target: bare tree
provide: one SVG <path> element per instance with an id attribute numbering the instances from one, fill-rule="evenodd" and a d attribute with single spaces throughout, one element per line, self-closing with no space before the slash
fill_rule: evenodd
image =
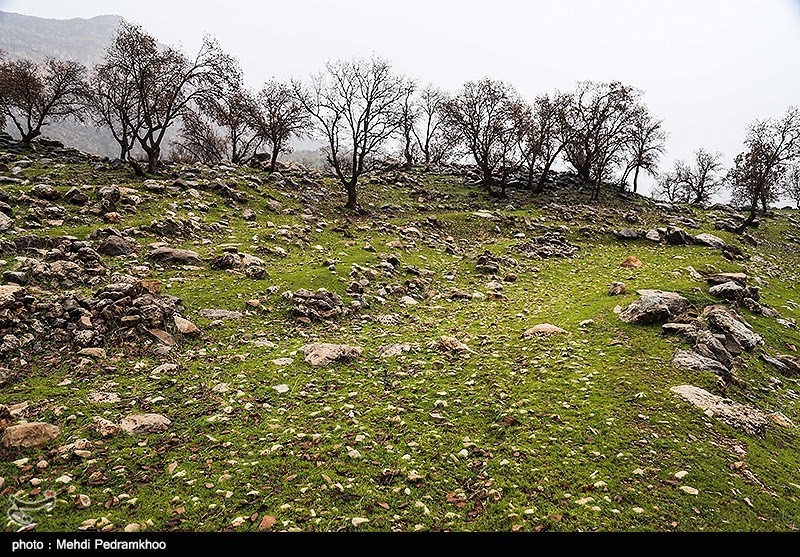
<path id="1" fill-rule="evenodd" d="M 795 164 L 790 168 L 786 174 L 785 185 L 785 193 L 791 200 L 795 202 L 796 208 L 800 209 L 800 164 Z"/>
<path id="2" fill-rule="evenodd" d="M 517 103 L 514 116 L 517 147 L 519 154 L 519 163 L 525 175 L 526 188 L 540 194 L 544 189 L 549 171 L 563 150 L 568 139 L 568 131 L 565 120 L 565 109 L 569 103 L 569 95 L 557 93 L 552 97 L 544 94 L 536 98 L 532 107 L 524 103 Z M 538 178 L 534 186 L 534 177 L 538 174 Z"/>
<path id="3" fill-rule="evenodd" d="M 311 124 L 308 111 L 291 86 L 272 80 L 264 84 L 252 106 L 250 114 L 250 122 L 259 140 L 268 143 L 271 150 L 269 172 L 275 171 L 279 154 L 290 152 L 291 148 L 289 142 L 292 137 L 302 137 L 307 131 Z"/>
<path id="4" fill-rule="evenodd" d="M 519 99 L 515 90 L 509 84 L 485 78 L 479 81 L 465 83 L 460 93 L 444 102 L 442 110 L 448 127 L 466 148 L 481 171 L 483 184 L 489 194 L 493 196 L 498 195 L 493 186 L 499 185 L 501 189 L 499 195 L 505 197 L 506 180 L 515 145 L 515 127 L 514 114 L 519 112 Z"/>
<path id="5" fill-rule="evenodd" d="M 422 161 L 427 169 L 430 165 L 444 161 L 452 155 L 455 147 L 451 136 L 446 132 L 442 115 L 442 108 L 447 99 L 447 94 L 429 85 L 420 91 L 417 100 L 417 108 L 418 116 L 416 125 L 411 129 L 422 157 Z"/>
<path id="6" fill-rule="evenodd" d="M 143 174 L 140 166 L 130 155 L 135 144 L 138 131 L 141 126 L 141 112 L 137 94 L 137 85 L 133 80 L 131 75 L 117 71 L 113 65 L 104 63 L 95 66 L 89 81 L 88 107 L 96 124 L 100 126 L 109 128 L 114 139 L 120 147 L 120 160 L 129 161 L 138 175 Z"/>
<path id="7" fill-rule="evenodd" d="M 641 170 L 654 177 L 658 175 L 658 162 L 665 149 L 665 144 L 667 136 L 662 127 L 662 121 L 653 118 L 645 105 L 638 105 L 631 111 L 630 126 L 626 129 L 625 148 L 628 154 L 628 161 L 622 175 L 621 186 L 624 190 L 627 184 L 627 180 L 631 172 L 633 172 L 633 178 L 632 187 L 634 193 L 638 191 L 638 178 Z"/>
<path id="8" fill-rule="evenodd" d="M 672 203 L 679 203 L 687 201 L 687 191 L 681 178 L 681 171 L 677 166 L 681 165 L 680 161 L 676 161 L 676 167 L 672 171 L 662 172 L 657 175 L 657 183 L 653 193 L 655 198 L 659 199 L 663 199 Z"/>
<path id="9" fill-rule="evenodd" d="M 720 174 L 723 168 L 720 161 L 722 153 L 710 153 L 701 147 L 694 154 L 694 166 L 689 166 L 680 161 L 676 165 L 679 181 L 685 190 L 686 202 L 695 205 L 703 205 L 708 204 L 713 196 L 719 192 L 723 185 L 723 180 Z"/>
<path id="10" fill-rule="evenodd" d="M 763 212 L 767 211 L 769 203 L 776 201 L 786 186 L 787 179 L 791 177 L 790 171 L 800 160 L 800 109 L 792 105 L 780 120 L 769 119 L 757 121 L 750 125 L 745 141 L 746 150 L 736 157 L 734 167 L 728 172 L 727 181 L 732 190 L 733 201 L 749 209 L 748 217 L 737 227 L 740 233 L 755 220 L 760 203 Z"/>
<path id="11" fill-rule="evenodd" d="M 0 62 L 0 110 L 13 124 L 20 134 L 22 143 L 28 145 L 41 134 L 42 127 L 53 121 L 63 120 L 69 117 L 81 119 L 85 104 L 86 92 L 85 67 L 73 61 L 63 61 L 49 57 L 42 66 L 28 59 Z"/>
<path id="12" fill-rule="evenodd" d="M 390 64 L 382 59 L 374 57 L 369 59 L 329 62 L 323 72 L 312 77 L 310 88 L 306 91 L 300 83 L 294 83 L 295 94 L 313 120 L 327 144 L 327 161 L 348 194 L 346 207 L 354 210 L 358 208 L 357 197 L 358 178 L 369 169 L 371 160 L 378 154 L 385 141 L 397 131 L 400 120 L 398 114 L 403 96 L 403 79 L 393 73 Z"/>
<path id="13" fill-rule="evenodd" d="M 179 140 L 184 152 L 192 154 L 196 159 L 209 164 L 218 164 L 227 160 L 236 165 L 254 153 L 261 142 L 261 138 L 253 122 L 252 114 L 256 110 L 255 101 L 250 93 L 244 89 L 240 79 L 227 85 L 217 97 L 202 97 L 184 111 L 181 119 L 182 125 Z"/>
<path id="14" fill-rule="evenodd" d="M 122 73 L 126 80 L 136 84 L 135 96 L 141 124 L 136 127 L 137 141 L 148 157 L 148 171 L 155 174 L 161 153 L 161 147 L 166 132 L 193 102 L 220 95 L 225 84 L 236 78 L 238 68 L 233 59 L 221 51 L 216 40 L 206 36 L 195 59 L 188 58 L 184 53 L 174 48 L 159 49 L 155 38 L 147 33 L 139 26 L 123 22 L 105 55 L 105 65 L 112 71 Z"/>
<path id="15" fill-rule="evenodd" d="M 414 165 L 415 159 L 415 151 L 414 132 L 416 123 L 421 115 L 421 111 L 414 98 L 417 88 L 417 84 L 412 80 L 404 80 L 400 86 L 402 91 L 399 116 L 400 118 L 399 129 L 402 151 L 406 167 L 410 168 Z"/>
<path id="16" fill-rule="evenodd" d="M 617 166 L 621 164 L 631 125 L 631 119 L 641 94 L 638 90 L 618 82 L 600 83 L 587 81 L 579 83 L 571 98 L 566 121 L 570 129 L 570 139 L 565 150 L 567 160 L 575 169 L 585 182 L 593 184 L 593 198 L 598 198 L 602 182 L 610 179 Z"/>

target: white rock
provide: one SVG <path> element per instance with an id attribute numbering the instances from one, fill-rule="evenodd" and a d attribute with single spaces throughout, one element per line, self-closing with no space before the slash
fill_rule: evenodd
<path id="1" fill-rule="evenodd" d="M 289 386 L 285 384 L 279 384 L 272 387 L 276 391 L 281 394 L 285 393 L 289 391 Z"/>
<path id="2" fill-rule="evenodd" d="M 698 495 L 699 491 L 697 489 L 690 486 L 680 486 L 679 489 L 684 492 L 691 495 Z"/>

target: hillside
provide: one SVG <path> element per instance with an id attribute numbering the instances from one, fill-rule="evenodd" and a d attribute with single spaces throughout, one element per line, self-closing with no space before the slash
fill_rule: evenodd
<path id="1" fill-rule="evenodd" d="M 514 190 L 504 202 L 486 198 L 460 169 L 394 171 L 368 176 L 360 186 L 364 215 L 343 211 L 344 195 L 330 177 L 295 165 L 270 175 L 247 167 L 171 166 L 168 174 L 136 182 L 126 170 L 69 149 L 45 148 L 29 153 L 6 143 L 0 150 L 0 339 L 3 443 L 0 452 L 0 494 L 28 501 L 54 494 L 39 510 L 19 511 L 7 531 L 31 521 L 37 531 L 113 530 L 474 531 L 784 531 L 797 529 L 800 489 L 797 332 L 798 212 L 777 210 L 742 238 L 724 229 L 736 215 L 725 206 L 706 211 L 611 195 L 593 205 L 574 177 L 561 174 L 542 197 Z"/>

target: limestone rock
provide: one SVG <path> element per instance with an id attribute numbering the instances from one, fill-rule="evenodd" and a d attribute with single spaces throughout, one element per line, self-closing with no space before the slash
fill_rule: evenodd
<path id="1" fill-rule="evenodd" d="M 609 287 L 608 294 L 610 296 L 620 295 L 624 295 L 627 291 L 625 283 L 615 281 L 611 283 Z"/>
<path id="2" fill-rule="evenodd" d="M 724 240 L 712 234 L 708 233 L 702 233 L 694 236 L 694 242 L 714 248 L 722 249 L 726 247 L 727 245 Z"/>
<path id="3" fill-rule="evenodd" d="M 634 301 L 620 313 L 620 319 L 626 323 L 645 324 L 652 323 L 680 315 L 691 307 L 690 302 L 680 294 L 656 290 L 637 290 L 640 298 Z"/>
<path id="4" fill-rule="evenodd" d="M 148 258 L 154 261 L 165 263 L 185 264 L 194 265 L 200 265 L 202 262 L 198 253 L 191 250 L 180 249 L 167 247 L 158 247 L 149 254 Z"/>
<path id="5" fill-rule="evenodd" d="M 671 391 L 702 410 L 710 417 L 716 418 L 731 426 L 752 436 L 763 436 L 766 428 L 768 418 L 764 413 L 753 407 L 737 403 L 732 400 L 718 396 L 698 387 L 690 385 L 672 386 Z"/>
<path id="6" fill-rule="evenodd" d="M 522 333 L 522 338 L 525 339 L 531 338 L 537 336 L 550 336 L 556 334 L 567 334 L 568 332 L 564 329 L 548 323 L 541 323 L 543 324 L 538 324 L 528 329 Z"/>
<path id="7" fill-rule="evenodd" d="M 196 336 L 201 333 L 200 329 L 192 322 L 184 318 L 177 315 L 173 315 L 173 320 L 176 327 L 180 333 L 189 336 Z"/>
<path id="8" fill-rule="evenodd" d="M 7 427 L 4 432 L 2 438 L 2 445 L 7 448 L 25 447 L 25 448 L 43 445 L 58 436 L 61 429 L 57 426 L 42 422 L 30 422 Z"/>
<path id="9" fill-rule="evenodd" d="M 325 366 L 335 362 L 340 362 L 347 361 L 360 356 L 364 352 L 362 347 L 328 343 L 313 343 L 301 347 L 299 351 L 306 355 L 305 361 L 313 366 Z"/>
<path id="10" fill-rule="evenodd" d="M 377 353 L 379 357 L 384 358 L 395 357 L 411 351 L 411 345 L 407 343 L 403 343 L 401 344 L 391 344 L 384 346 L 379 349 Z"/>
<path id="11" fill-rule="evenodd" d="M 738 300 L 743 298 L 747 294 L 747 290 L 738 283 L 734 281 L 730 281 L 714 285 L 709 288 L 709 293 L 713 296 L 730 300 Z"/>
<path id="12" fill-rule="evenodd" d="M 709 371 L 721 375 L 727 374 L 728 370 L 721 363 L 716 360 L 699 354 L 693 351 L 679 350 L 673 358 L 672 363 L 676 368 L 681 369 L 704 371 Z"/>
<path id="13" fill-rule="evenodd" d="M 762 337 L 753 331 L 744 323 L 732 315 L 728 309 L 722 306 L 710 306 L 705 308 L 704 312 L 709 323 L 712 327 L 728 335 L 731 335 L 745 350 L 749 350 L 762 343 Z"/>
<path id="14" fill-rule="evenodd" d="M 120 422 L 120 426 L 122 430 L 129 434 L 137 434 L 160 433 L 164 432 L 171 424 L 170 420 L 162 415 L 154 413 L 148 413 L 144 414 L 137 414 L 129 415 Z"/>

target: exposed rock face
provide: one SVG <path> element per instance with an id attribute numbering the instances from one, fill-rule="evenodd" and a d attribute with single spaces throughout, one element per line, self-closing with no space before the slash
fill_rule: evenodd
<path id="1" fill-rule="evenodd" d="M 149 254 L 148 258 L 154 261 L 162 263 L 169 263 L 195 265 L 201 265 L 202 263 L 199 254 L 191 250 L 180 249 L 167 247 L 158 247 Z"/>
<path id="2" fill-rule="evenodd" d="M 305 289 L 300 289 L 292 293 L 290 292 L 284 296 L 291 300 L 293 304 L 292 313 L 302 321 L 306 322 L 337 319 L 346 312 L 342 298 L 337 293 L 331 292 L 323 288 L 319 288 L 316 292 Z"/>
<path id="3" fill-rule="evenodd" d="M 692 307 L 687 299 L 676 293 L 657 290 L 637 290 L 640 298 L 632 303 L 620 313 L 620 319 L 626 323 L 647 324 L 678 316 Z"/>
<path id="4" fill-rule="evenodd" d="M 548 323 L 541 323 L 543 324 L 538 324 L 528 329 L 522 333 L 522 338 L 526 339 L 538 336 L 549 336 L 557 334 L 567 334 L 568 332 L 564 329 Z"/>
<path id="5" fill-rule="evenodd" d="M 743 287 L 746 286 L 748 276 L 744 273 L 715 273 L 717 274 L 710 275 L 706 277 L 707 282 L 713 285 L 725 283 L 731 281 L 733 281 L 739 284 Z"/>
<path id="6" fill-rule="evenodd" d="M 549 232 L 541 236 L 534 237 L 522 242 L 513 245 L 509 248 L 515 252 L 533 259 L 538 260 L 554 257 L 559 257 L 566 258 L 571 257 L 577 253 L 579 247 L 571 244 L 562 236 L 555 232 Z"/>
<path id="7" fill-rule="evenodd" d="M 701 388 L 690 385 L 682 385 L 670 388 L 671 391 L 702 410 L 710 417 L 714 417 L 743 432 L 755 436 L 763 436 L 767 425 L 767 416 L 759 410 L 753 407 L 737 403 L 732 400 L 715 395 Z"/>
<path id="8" fill-rule="evenodd" d="M 7 427 L 4 432 L 2 438 L 2 445 L 7 448 L 24 447 L 34 447 L 43 445 L 55 438 L 60 432 L 60 427 L 42 422 L 30 422 Z"/>
<path id="9" fill-rule="evenodd" d="M 731 335 L 745 350 L 749 350 L 762 343 L 762 337 L 750 329 L 748 325 L 738 319 L 726 308 L 716 305 L 705 308 L 704 313 L 711 327 L 727 335 Z"/>
<path id="10" fill-rule="evenodd" d="M 120 426 L 122 430 L 129 434 L 138 434 L 161 433 L 165 431 L 171 425 L 171 421 L 162 415 L 154 413 L 148 413 L 144 414 L 137 414 L 129 415 L 120 422 Z"/>
<path id="11" fill-rule="evenodd" d="M 326 366 L 335 362 L 344 362 L 359 357 L 364 352 L 362 347 L 328 343 L 315 343 L 303 346 L 298 350 L 306 356 L 305 361 L 313 366 Z"/>

